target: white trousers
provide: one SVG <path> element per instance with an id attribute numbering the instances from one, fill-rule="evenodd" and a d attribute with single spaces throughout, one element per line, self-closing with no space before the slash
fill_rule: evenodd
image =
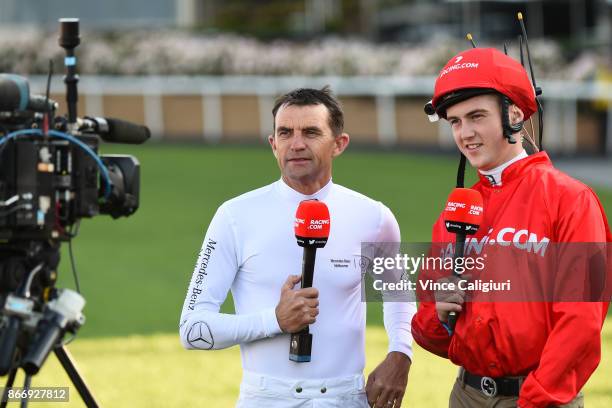
<path id="1" fill-rule="evenodd" d="M 299 380 L 285 379 L 256 374 L 245 370 L 240 388 L 240 395 L 236 407 L 241 408 L 329 408 L 335 407 L 356 408 L 369 408 L 365 391 L 365 380 L 363 374 L 342 378 Z"/>

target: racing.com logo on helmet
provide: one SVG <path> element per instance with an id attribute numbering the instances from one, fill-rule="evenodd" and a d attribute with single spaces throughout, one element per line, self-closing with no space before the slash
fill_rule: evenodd
<path id="1" fill-rule="evenodd" d="M 478 68 L 479 64 L 477 63 L 468 62 L 460 64 L 455 64 L 447 68 L 443 69 L 440 73 L 439 78 L 441 78 L 445 75 L 453 71 L 461 69 Z M 460 60 L 464 57 L 461 56 L 456 59 Z"/>

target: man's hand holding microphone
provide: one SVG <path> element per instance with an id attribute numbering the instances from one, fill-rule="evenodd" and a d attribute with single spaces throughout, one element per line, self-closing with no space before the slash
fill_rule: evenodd
<path id="1" fill-rule="evenodd" d="M 318 307 L 319 303 L 318 297 L 319 293 L 318 289 L 311 287 L 307 288 L 293 289 L 301 281 L 302 277 L 298 275 L 290 275 L 281 288 L 281 296 L 278 304 L 276 307 L 276 316 L 281 330 L 285 333 L 295 333 L 301 331 L 309 325 L 315 323 L 316 317 L 319 313 Z"/>
<path id="2" fill-rule="evenodd" d="M 434 293 L 436 304 L 436 310 L 440 321 L 448 324 L 450 312 L 459 313 L 463 311 L 462 305 L 464 304 L 466 295 L 465 291 L 459 289 L 458 284 L 460 280 L 466 280 L 468 276 L 461 277 L 453 276 L 442 278 L 436 281 L 439 283 L 450 284 L 450 283 L 454 284 L 454 289 L 437 290 Z"/>

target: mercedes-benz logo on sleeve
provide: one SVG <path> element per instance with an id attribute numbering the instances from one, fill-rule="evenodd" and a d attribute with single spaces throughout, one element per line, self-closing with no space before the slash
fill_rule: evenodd
<path id="1" fill-rule="evenodd" d="M 187 340 L 190 345 L 197 349 L 210 350 L 214 345 L 214 340 L 211 332 L 209 327 L 207 323 L 202 321 L 198 321 L 191 326 L 187 335 Z"/>
<path id="2" fill-rule="evenodd" d="M 481 382 L 481 390 L 486 396 L 491 397 L 491 398 L 496 396 L 498 391 L 497 389 L 497 385 L 494 379 L 490 377 L 482 377 Z"/>

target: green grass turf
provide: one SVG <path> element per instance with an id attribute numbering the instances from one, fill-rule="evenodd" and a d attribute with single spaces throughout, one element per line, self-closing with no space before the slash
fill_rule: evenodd
<path id="1" fill-rule="evenodd" d="M 102 153 L 123 153 L 136 155 L 141 163 L 141 207 L 133 217 L 115 220 L 105 215 L 83 220 L 79 236 L 73 243 L 82 292 L 88 301 L 84 311 L 88 321 L 80 331 L 79 337 L 176 332 L 180 311 L 190 276 L 207 226 L 217 207 L 225 200 L 278 179 L 280 173 L 269 149 L 252 147 L 223 147 L 160 145 L 140 146 L 104 145 Z M 447 195 L 454 186 L 457 162 L 455 157 L 410 154 L 403 152 L 349 152 L 334 161 L 334 181 L 384 202 L 395 214 L 401 227 L 403 241 L 424 242 L 429 240 L 432 224 L 444 205 Z M 66 245 L 63 245 L 59 287 L 74 287 Z M 370 304 L 368 310 L 368 324 L 381 324 L 381 304 Z M 599 190 L 600 197 L 609 214 L 612 209 L 612 192 Z M 231 302 L 226 302 L 224 310 L 232 310 Z M 474 173 L 470 171 L 467 180 L 474 180 Z"/>
<path id="2" fill-rule="evenodd" d="M 211 352 L 183 350 L 174 334 L 114 338 L 80 339 L 69 346 L 81 371 L 102 407 L 156 408 L 179 407 L 234 407 L 237 398 L 242 371 L 238 347 Z M 415 354 L 403 407 L 426 408 L 447 406 L 448 397 L 457 369 L 452 363 L 415 346 Z M 607 408 L 612 406 L 612 386 L 609 379 L 612 375 L 612 320 L 604 324 L 602 360 L 599 367 L 584 388 L 586 404 L 588 408 Z M 80 398 L 53 355 L 38 375 L 34 377 L 33 386 L 45 387 L 54 386 L 70 386 L 70 403 L 37 403 L 30 406 L 54 408 L 83 406 Z M 366 335 L 366 376 L 383 359 L 387 348 L 387 339 L 383 327 L 369 326 Z M 22 383 L 21 373 L 15 385 Z"/>

